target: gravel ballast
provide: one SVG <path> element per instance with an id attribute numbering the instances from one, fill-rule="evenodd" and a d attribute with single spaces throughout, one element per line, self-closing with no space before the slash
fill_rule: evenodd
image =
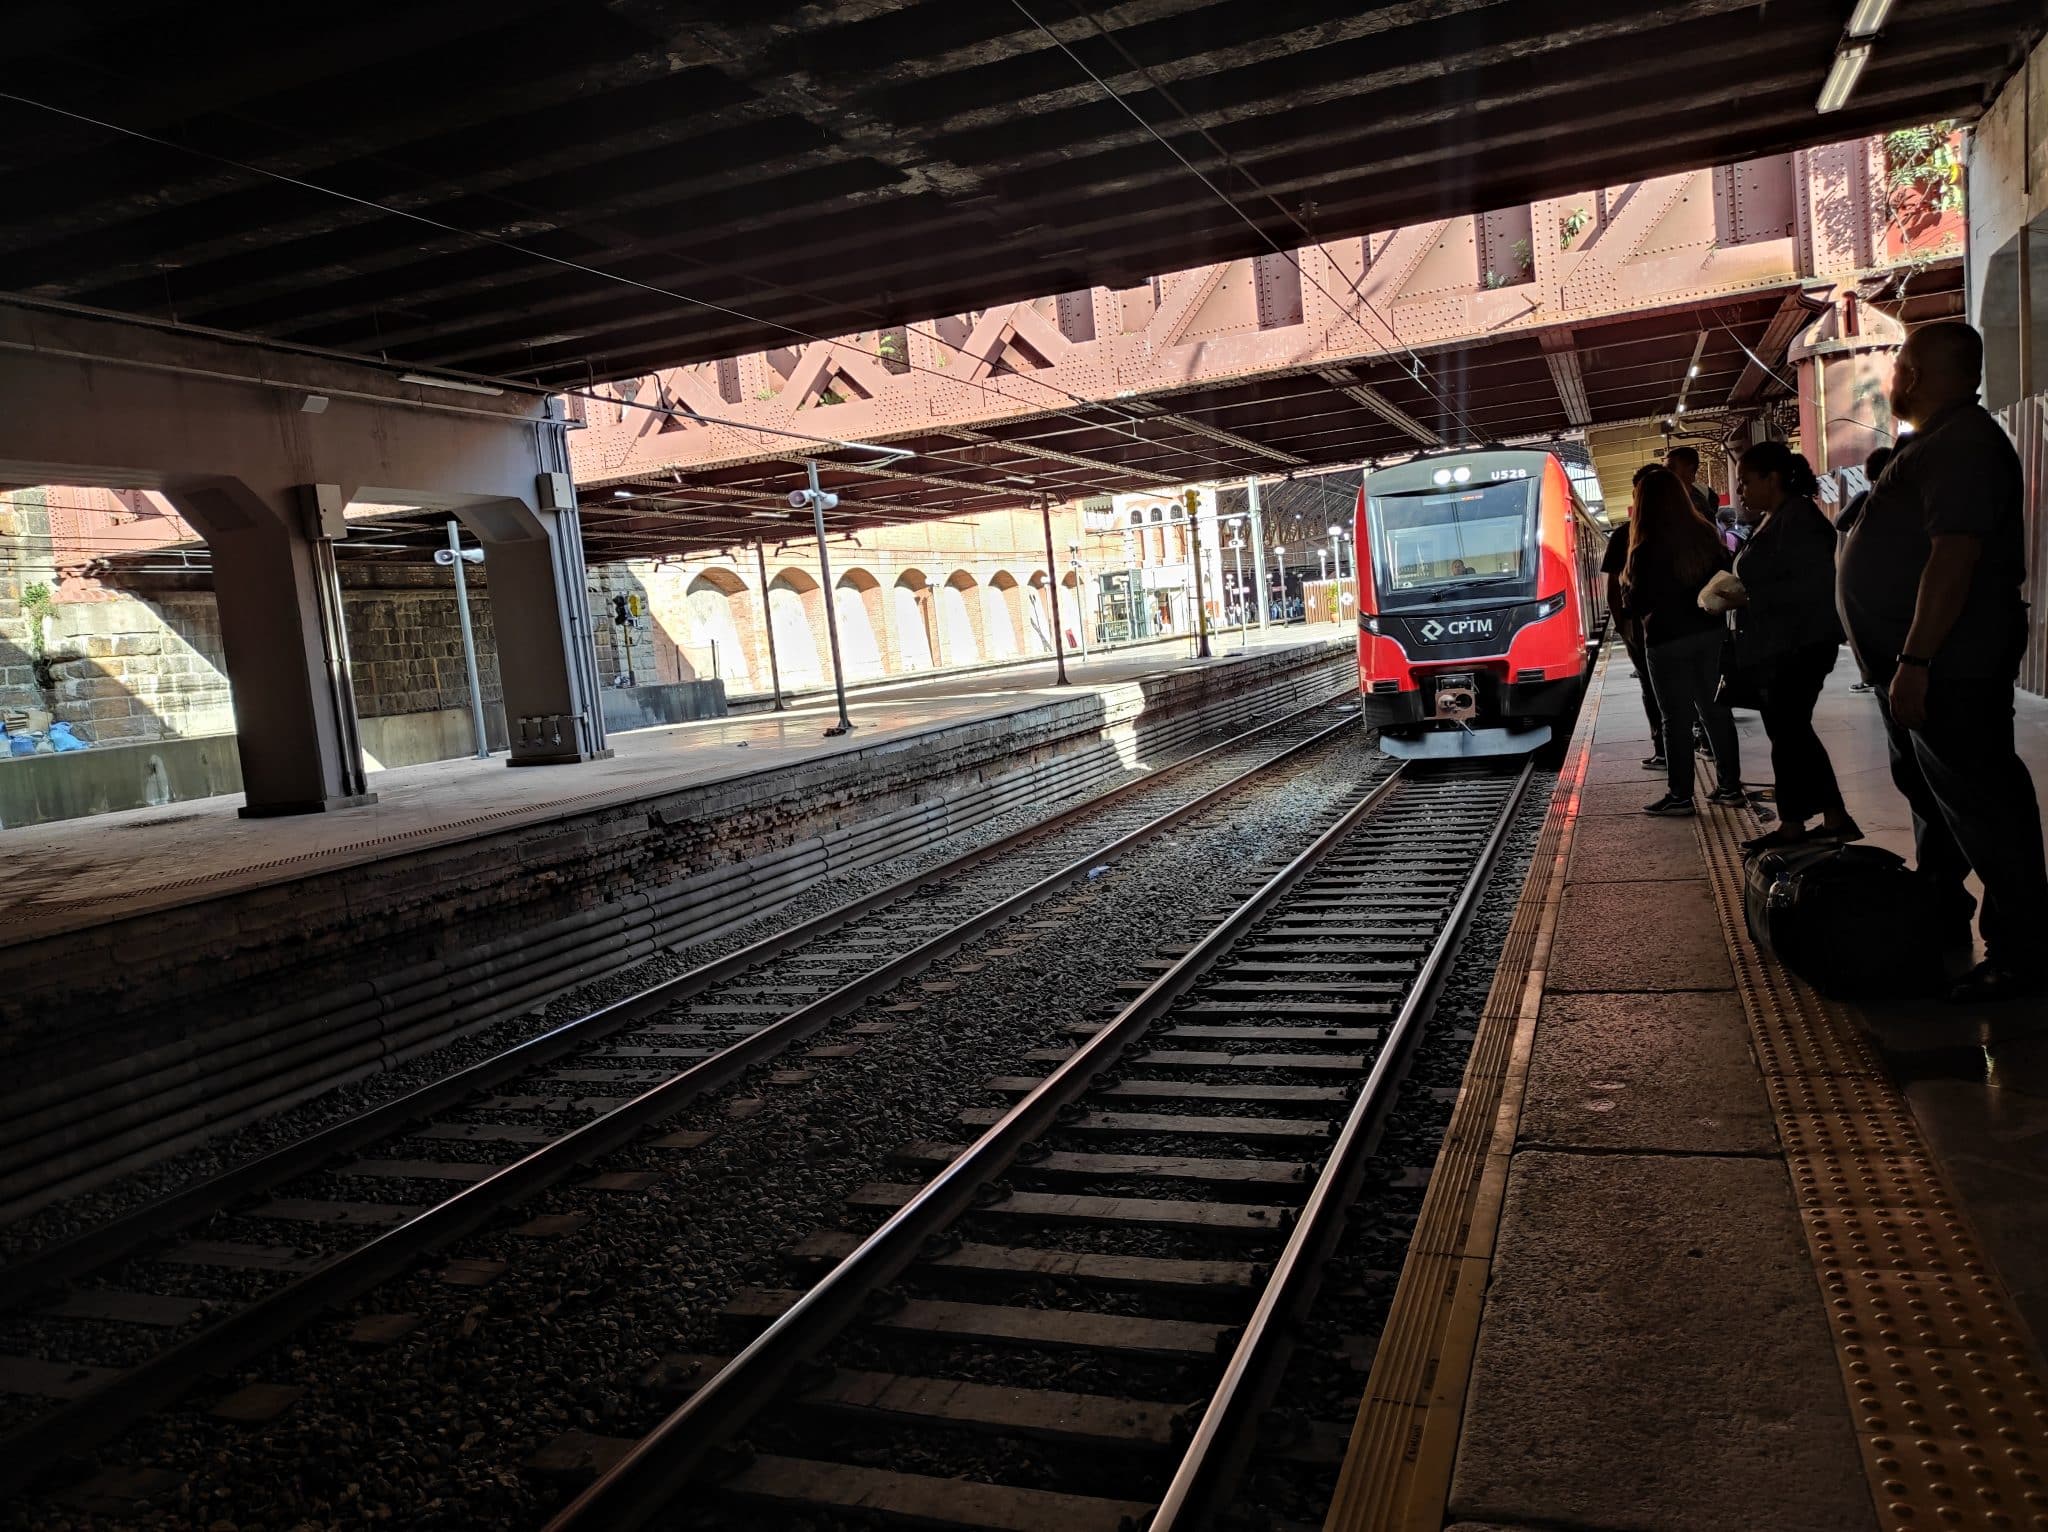
<path id="1" fill-rule="evenodd" d="M 107 1459 L 173 1470 L 181 1484 L 132 1517 L 94 1518 L 92 1526 L 523 1526 L 538 1523 L 563 1490 L 526 1472 L 526 1459 L 565 1428 L 628 1436 L 657 1420 L 664 1406 L 635 1383 L 665 1352 L 715 1348 L 719 1310 L 735 1285 L 780 1282 L 783 1253 L 810 1229 L 836 1224 L 844 1197 L 865 1181 L 892 1179 L 888 1152 L 907 1140 L 957 1138 L 959 1107 L 985 1103 L 988 1076 L 1037 1072 L 1026 1051 L 1065 1042 L 1069 1023 L 1111 1011 L 1140 962 L 1233 902 L 1225 886 L 1299 849 L 1362 778 L 1383 769 L 1360 734 L 1349 732 L 1306 757 L 1281 790 L 1253 789 L 1196 818 L 818 1035 L 812 1047 L 859 1046 L 849 1057 L 813 1057 L 800 1048 L 672 1121 L 715 1134 L 704 1148 L 679 1153 L 636 1144 L 592 1169 L 659 1171 L 654 1189 L 628 1195 L 563 1184 L 448 1253 L 463 1261 L 506 1261 L 506 1270 L 484 1286 L 456 1287 L 430 1268 L 377 1292 L 354 1312 L 419 1314 L 420 1324 L 394 1345 L 368 1351 L 347 1342 L 348 1321 L 322 1323 L 235 1380 L 304 1386 L 305 1395 L 268 1427 L 231 1426 L 206 1415 L 211 1394 L 133 1431 Z M 566 1238 L 526 1238 L 509 1230 L 540 1213 L 588 1215 Z M 13 1525 L 83 1526 L 86 1520 L 47 1503 L 23 1508 Z M 871 876 L 876 884 L 903 875 L 901 863 Z M 848 898 L 850 879 L 819 904 Z"/>

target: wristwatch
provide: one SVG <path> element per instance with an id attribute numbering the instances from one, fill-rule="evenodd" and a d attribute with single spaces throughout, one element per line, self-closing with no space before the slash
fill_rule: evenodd
<path id="1" fill-rule="evenodd" d="M 1901 651 L 1895 657 L 1895 663 L 1900 666 L 1924 669 L 1929 667 L 1930 659 L 1915 656 Z"/>

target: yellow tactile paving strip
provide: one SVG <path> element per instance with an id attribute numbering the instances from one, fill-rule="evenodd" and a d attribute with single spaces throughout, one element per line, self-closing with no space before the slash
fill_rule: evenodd
<path id="1" fill-rule="evenodd" d="M 1437 1532 L 1442 1525 L 1466 1391 L 1537 1021 L 1598 710 L 1600 679 L 1595 677 L 1558 783 L 1475 1035 L 1475 1041 L 1373 1364 L 1325 1529 L 1396 1529 Z"/>
<path id="2" fill-rule="evenodd" d="M 1911 1114 L 1850 1012 L 1820 996 L 1761 953 L 1748 937 L 1742 906 L 1742 862 L 1735 816 L 1709 813 L 1697 821 L 1699 838 L 1827 1312 L 1881 1528 L 1891 1532 L 1948 1527 L 2048 1531 L 2048 1395 L 2037 1350 L 1984 1256 Z"/>
<path id="3" fill-rule="evenodd" d="M 1712 812 L 1697 821 L 1700 843 L 1837 1352 L 1879 1524 L 1887 1532 L 1956 1528 L 2048 1530 L 2048 1394 L 2036 1345 L 2020 1323 L 1906 1106 L 1850 1012 L 1797 981 L 1749 942 L 1742 910 L 1740 819 Z M 1326 1532 L 1441 1532 L 1473 1354 L 1598 704 L 1597 679 L 1559 784 L 1476 1036 L 1473 1053 L 1378 1350 L 1325 1526 Z"/>

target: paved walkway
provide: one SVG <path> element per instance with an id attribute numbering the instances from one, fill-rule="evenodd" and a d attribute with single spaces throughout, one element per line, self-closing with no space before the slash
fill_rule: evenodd
<path id="1" fill-rule="evenodd" d="M 1858 1011 L 1986 1241 L 2036 1338 L 2048 1345 L 2048 999 L 1963 1011 L 1939 1002 L 1889 1007 L 1865 1004 Z M 1884 737 L 1874 699 L 1850 689 L 1857 675 L 1845 650 L 1816 711 L 1816 723 L 1836 768 L 1847 805 L 1870 841 L 1913 859 L 1910 811 L 1891 783 Z M 2021 693 L 2017 700 L 2016 736 L 2048 821 L 2048 700 Z M 1648 740 L 1624 657 L 1616 656 L 1601 740 Z M 1755 714 L 1738 714 L 1748 783 L 1770 782 L 1769 743 Z"/>
<path id="2" fill-rule="evenodd" d="M 2048 1317 L 2048 1005 L 1960 1011 L 1938 1004 L 1867 1013 L 1824 1002 L 1755 950 L 1741 929 L 1739 837 L 1756 832 L 1747 815 L 1709 808 L 1696 823 L 1643 816 L 1663 783 L 1640 766 L 1649 738 L 1625 655 L 1612 651 L 1594 715 L 1583 722 L 1512 933 L 1356 1428 L 1328 1527 L 1521 1532 L 1811 1532 L 2048 1526 L 2048 1403 L 2039 1345 Z M 1818 713 L 1853 811 L 1875 840 L 1911 854 L 1906 811 L 1890 787 L 1877 712 L 1844 661 Z M 2048 703 L 2022 698 L 2021 736 L 2039 788 L 2048 789 Z M 1743 728 L 1748 782 L 1769 782 L 1768 745 L 1752 716 Z"/>
<path id="3" fill-rule="evenodd" d="M 809 700 L 785 713 L 759 713 L 612 735 L 613 759 L 573 766 L 508 770 L 503 758 L 447 760 L 374 773 L 375 804 L 327 814 L 248 820 L 238 817 L 240 794 L 0 831 L 6 876 L 0 879 L 0 938 L 24 939 L 55 919 L 56 907 L 118 894 L 99 919 L 179 900 L 183 891 L 203 884 L 209 896 L 362 861 L 516 824 L 827 758 L 845 752 L 1122 687 L 1150 676 L 1228 662 L 1241 649 L 1235 632 L 1214 639 L 1212 660 L 1194 660 L 1188 643 L 1150 646 L 1068 663 L 1073 686 L 1057 688 L 1053 662 L 914 679 L 865 688 L 849 699 L 855 733 L 839 739 L 824 736 L 837 714 L 832 699 Z M 1243 649 L 1254 654 L 1344 639 L 1344 628 L 1323 625 L 1251 633 Z"/>

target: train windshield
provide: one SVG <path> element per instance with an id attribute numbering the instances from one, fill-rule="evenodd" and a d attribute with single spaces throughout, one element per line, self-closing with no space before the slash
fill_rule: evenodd
<path id="1" fill-rule="evenodd" d="M 1511 599 L 1534 593 L 1533 520 L 1539 479 L 1532 477 L 1369 496 L 1370 530 L 1382 606 L 1394 607 L 1481 596 Z"/>

